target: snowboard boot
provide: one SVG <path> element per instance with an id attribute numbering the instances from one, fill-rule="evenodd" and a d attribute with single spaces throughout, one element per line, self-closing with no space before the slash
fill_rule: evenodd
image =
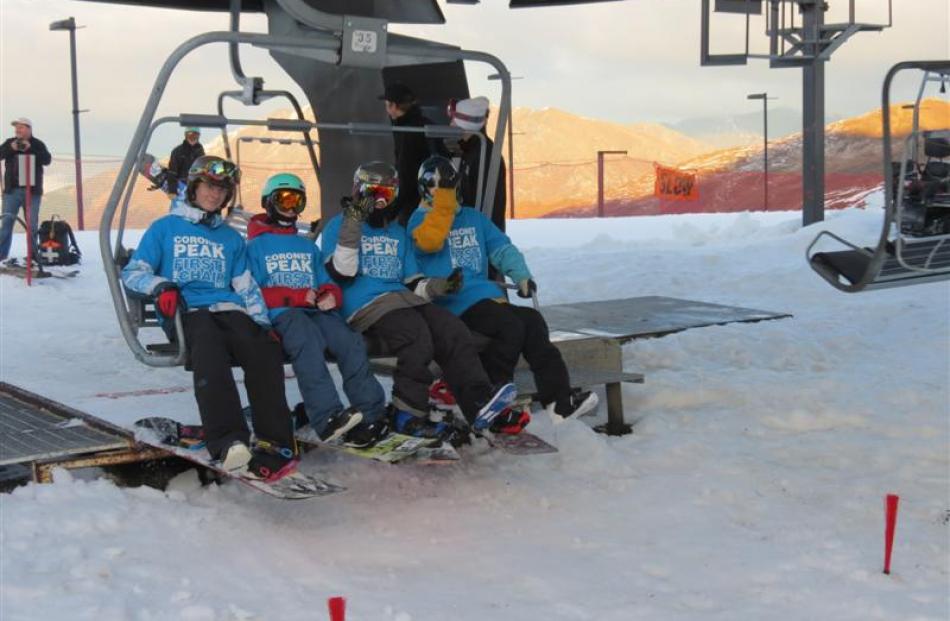
<path id="1" fill-rule="evenodd" d="M 545 408 L 552 417 L 552 419 L 556 419 L 566 420 L 580 417 L 595 411 L 599 403 L 599 399 L 596 393 L 589 391 L 573 390 L 569 395 L 549 405 Z"/>
<path id="2" fill-rule="evenodd" d="M 234 473 L 239 473 L 246 469 L 252 458 L 252 453 L 248 446 L 244 443 L 236 440 L 223 454 L 220 460 L 222 469 Z"/>
<path id="3" fill-rule="evenodd" d="M 507 409 L 493 419 L 488 429 L 493 433 L 497 434 L 518 435 L 530 423 L 531 417 L 526 408 L 513 406 Z"/>
<path id="4" fill-rule="evenodd" d="M 384 417 L 376 421 L 370 422 L 363 421 L 356 425 L 343 435 L 341 443 L 345 446 L 357 448 L 368 448 L 373 446 L 390 433 L 390 426 Z"/>
<path id="5" fill-rule="evenodd" d="M 432 409 L 442 412 L 460 413 L 457 401 L 444 379 L 436 379 L 429 388 L 429 403 Z"/>
<path id="6" fill-rule="evenodd" d="M 350 407 L 329 417 L 326 422 L 324 428 L 318 435 L 323 442 L 331 443 L 342 437 L 355 427 L 360 424 L 363 419 L 362 412 L 352 407 Z"/>
<path id="7" fill-rule="evenodd" d="M 517 396 L 517 389 L 513 383 L 508 383 L 500 386 L 486 403 L 481 406 L 472 424 L 472 428 L 477 432 L 489 428 L 493 419 L 506 410 L 511 404 Z"/>
<path id="8" fill-rule="evenodd" d="M 250 461 L 247 464 L 247 470 L 244 476 L 251 479 L 261 480 L 268 483 L 272 483 L 295 473 L 299 460 L 296 456 L 295 451 L 289 448 L 279 446 L 266 440 L 259 439 L 255 442 Z"/>
<path id="9" fill-rule="evenodd" d="M 452 431 L 451 425 L 443 422 L 433 422 L 423 417 L 392 407 L 391 414 L 393 431 L 401 434 L 415 437 L 426 438 L 445 439 L 445 436 Z"/>

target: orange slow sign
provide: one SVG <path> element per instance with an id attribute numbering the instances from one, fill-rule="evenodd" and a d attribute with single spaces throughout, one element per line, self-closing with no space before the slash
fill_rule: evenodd
<path id="1" fill-rule="evenodd" d="M 655 173 L 655 196 L 663 199 L 674 200 L 698 200 L 698 189 L 696 176 L 695 172 L 685 172 L 654 163 Z"/>

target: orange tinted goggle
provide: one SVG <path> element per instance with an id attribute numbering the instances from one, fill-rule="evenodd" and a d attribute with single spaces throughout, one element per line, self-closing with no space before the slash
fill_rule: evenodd
<path id="1" fill-rule="evenodd" d="M 299 213 L 303 211 L 306 205 L 306 199 L 305 195 L 297 190 L 287 189 L 278 189 L 270 195 L 271 204 L 283 211 Z"/>
<path id="2" fill-rule="evenodd" d="M 366 197 L 372 196 L 376 201 L 385 201 L 386 205 L 388 205 L 395 199 L 397 192 L 397 187 L 389 185 L 364 184 L 362 188 L 362 195 Z"/>

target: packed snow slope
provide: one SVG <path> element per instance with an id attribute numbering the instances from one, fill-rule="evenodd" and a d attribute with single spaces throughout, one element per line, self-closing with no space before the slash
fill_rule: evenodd
<path id="1" fill-rule="evenodd" d="M 185 621 L 327 619 L 326 598 L 345 595 L 350 620 L 414 621 L 553 620 L 945 620 L 950 617 L 949 474 L 950 285 L 942 283 L 853 295 L 837 292 L 809 270 L 804 249 L 823 225 L 850 239 L 872 241 L 878 232 L 880 209 L 831 211 L 825 224 L 801 229 L 799 213 L 718 214 L 587 220 L 512 221 L 511 236 L 524 249 L 539 285 L 542 304 L 659 295 L 793 313 L 792 319 L 697 329 L 623 346 L 626 369 L 646 373 L 646 384 L 623 387 L 627 421 L 636 421 L 634 435 L 607 438 L 591 431 L 591 419 L 555 425 L 540 413 L 530 428 L 559 447 L 558 454 L 528 458 L 475 450 L 452 466 L 386 465 L 319 450 L 306 455 L 302 468 L 348 486 L 348 492 L 317 501 L 282 502 L 237 485 L 200 487 L 193 470 L 174 479 L 167 490 L 119 487 L 96 471 L 59 472 L 51 485 L 29 485 L 1 496 L 0 619 L 20 620 Z M 22 280 L 0 276 L 0 378 L 123 425 L 148 414 L 197 421 L 188 373 L 180 369 L 150 369 L 133 360 L 117 328 L 93 233 L 79 236 L 87 259 L 74 280 L 48 279 L 28 289 Z M 883 575 L 883 497 L 890 492 L 901 496 L 891 576 Z M 289 379 L 288 399 L 299 394 Z"/>

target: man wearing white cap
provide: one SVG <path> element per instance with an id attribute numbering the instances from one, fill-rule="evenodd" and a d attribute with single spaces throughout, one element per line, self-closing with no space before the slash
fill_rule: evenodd
<path id="1" fill-rule="evenodd" d="M 466 132 L 465 137 L 458 142 L 462 153 L 459 168 L 462 178 L 460 189 L 462 205 L 480 208 L 476 203 L 478 187 L 479 165 L 481 142 L 474 134 L 480 134 L 486 143 L 486 167 L 490 159 L 494 144 L 487 136 L 484 130 L 489 113 L 489 101 L 485 96 L 461 100 L 450 106 L 450 124 Z M 505 179 L 505 161 L 501 159 L 493 205 L 490 212 L 485 213 L 501 231 L 505 231 L 505 210 L 507 201 Z M 487 182 L 487 175 L 482 181 L 483 198 Z"/>
<path id="2" fill-rule="evenodd" d="M 31 155 L 33 162 L 30 181 L 31 199 L 29 215 L 31 227 L 35 230 L 38 226 L 40 203 L 43 190 L 43 167 L 51 164 L 51 155 L 44 143 L 32 135 L 32 123 L 28 118 L 20 117 L 13 120 L 11 124 L 15 129 L 15 134 L 0 145 L 0 157 L 4 164 L 2 211 L 0 226 L 0 261 L 6 260 L 9 254 L 14 226 L 21 206 L 26 214 L 26 180 L 20 176 L 20 155 Z"/>

